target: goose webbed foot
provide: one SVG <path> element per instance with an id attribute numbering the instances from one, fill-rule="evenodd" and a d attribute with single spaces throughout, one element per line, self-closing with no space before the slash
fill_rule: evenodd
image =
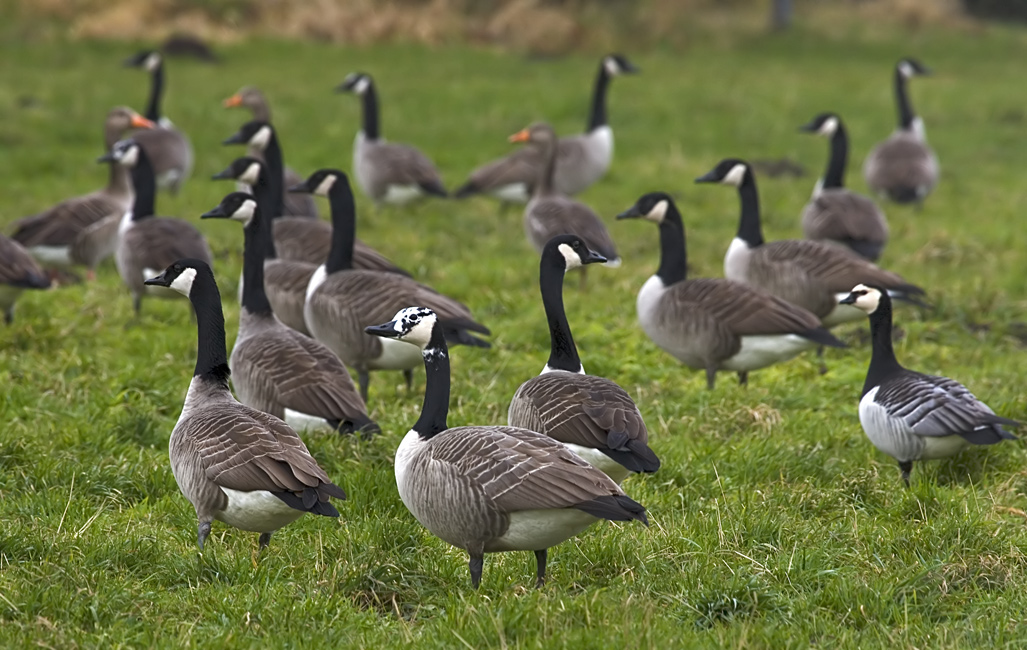
<path id="1" fill-rule="evenodd" d="M 898 463 L 901 471 L 901 475 L 906 487 L 909 488 L 910 486 L 910 476 L 912 468 L 913 462 L 911 461 L 901 461 Z"/>
<path id="2" fill-rule="evenodd" d="M 270 538 L 271 540 L 272 533 L 268 532 L 264 532 L 266 533 L 261 533 L 258 539 L 258 551 L 262 551 L 269 546 Z"/>
<path id="3" fill-rule="evenodd" d="M 471 576 L 472 587 L 475 589 L 479 588 L 481 581 L 483 569 L 483 553 L 470 553 L 469 568 Z"/>
<path id="4" fill-rule="evenodd" d="M 201 521 L 198 526 L 198 544 L 201 551 L 203 550 L 206 541 L 211 531 L 211 521 Z"/>
<path id="5" fill-rule="evenodd" d="M 547 559 L 547 549 L 540 550 L 536 550 L 535 555 L 537 563 L 537 574 L 535 587 L 538 589 L 542 588 L 545 584 L 545 580 Z"/>

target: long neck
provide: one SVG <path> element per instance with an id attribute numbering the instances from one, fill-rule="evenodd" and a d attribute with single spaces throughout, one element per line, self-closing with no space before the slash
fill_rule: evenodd
<path id="1" fill-rule="evenodd" d="M 284 161 L 282 151 L 276 134 L 272 133 L 264 153 L 264 162 L 266 169 L 267 184 L 270 192 L 271 207 L 270 218 L 283 215 L 285 211 L 284 207 L 285 201 L 283 182 L 283 175 Z"/>
<path id="2" fill-rule="evenodd" d="M 122 165 L 113 162 L 109 164 L 109 173 L 107 186 L 107 190 L 122 195 L 131 195 L 133 192 L 133 184 L 131 175 L 129 169 Z"/>
<path id="3" fill-rule="evenodd" d="M 903 73 L 896 68 L 894 82 L 895 98 L 897 103 L 899 123 L 898 124 L 899 128 L 903 130 L 911 130 L 913 127 L 913 122 L 916 116 L 914 112 L 909 99 L 907 85 L 908 79 Z"/>
<path id="4" fill-rule="evenodd" d="M 687 273 L 687 252 L 683 224 L 679 213 L 675 205 L 671 203 L 668 207 L 663 219 L 659 226 L 661 254 L 659 267 L 656 273 L 666 286 L 685 280 Z"/>
<path id="5" fill-rule="evenodd" d="M 563 257 L 556 248 L 543 254 L 540 265 L 540 277 L 539 282 L 543 304 L 549 325 L 551 342 L 551 353 L 546 367 L 555 370 L 563 370 L 574 373 L 582 372 L 583 370 L 565 313 L 563 298 L 563 284 L 566 267 Z"/>
<path id="6" fill-rule="evenodd" d="M 254 249 L 261 255 L 261 259 L 273 259 L 277 257 L 273 239 L 273 230 L 272 221 L 276 216 L 274 211 L 271 187 L 269 185 L 267 167 L 265 166 L 262 170 L 255 184 L 250 187 L 257 204 L 257 213 L 261 214 L 263 223 L 261 228 L 262 232 L 259 242 L 255 244 Z M 257 221 L 256 214 L 250 223 Z"/>
<path id="7" fill-rule="evenodd" d="M 755 180 L 751 172 L 747 172 L 743 181 L 738 190 L 741 206 L 741 216 L 737 236 L 744 241 L 752 248 L 758 247 L 764 243 L 761 227 L 758 191 Z"/>
<path id="8" fill-rule="evenodd" d="M 830 156 L 822 184 L 823 189 L 840 188 L 844 187 L 844 176 L 846 168 L 848 152 L 848 139 L 846 130 L 840 122 L 830 141 Z"/>
<path id="9" fill-rule="evenodd" d="M 607 92 L 611 78 L 605 66 L 605 62 L 601 62 L 594 86 L 588 123 L 586 132 L 608 124 L 607 110 L 606 103 Z"/>
<path id="10" fill-rule="evenodd" d="M 229 373 L 225 341 L 225 326 L 221 303 L 220 295 L 212 275 L 208 272 L 196 278 L 190 292 L 190 298 L 196 314 L 198 335 L 197 358 L 194 375 L 221 385 L 227 390 Z"/>
<path id="11" fill-rule="evenodd" d="M 328 274 L 353 268 L 353 251 L 355 240 L 356 219 L 355 202 L 351 187 L 343 179 L 338 179 L 329 192 L 328 197 L 330 206 L 332 225 L 332 241 L 326 264 L 326 270 Z"/>
<path id="12" fill-rule="evenodd" d="M 553 193 L 555 170 L 557 158 L 557 141 L 555 138 L 540 145 L 542 150 L 543 164 L 539 170 L 539 174 L 534 191 L 534 196 L 545 196 Z"/>
<path id="13" fill-rule="evenodd" d="M 876 310 L 870 316 L 870 324 L 872 344 L 872 355 L 862 393 L 864 395 L 877 385 L 888 375 L 903 368 L 897 360 L 894 352 L 892 340 L 892 307 L 888 298 L 883 298 Z"/>
<path id="14" fill-rule="evenodd" d="M 150 120 L 156 122 L 161 119 L 161 113 L 160 109 L 164 82 L 164 71 L 163 62 L 154 69 L 151 73 L 151 90 L 147 109 L 145 117 Z"/>
<path id="15" fill-rule="evenodd" d="M 131 170 L 131 177 L 135 195 L 132 212 L 132 219 L 137 221 L 155 215 L 156 180 L 153 167 L 148 157 L 140 147 L 136 164 Z"/>
<path id="16" fill-rule="evenodd" d="M 428 345 L 422 352 L 426 373 L 426 382 L 425 395 L 421 413 L 413 428 L 423 440 L 429 439 L 448 428 L 447 420 L 450 394 L 450 365 L 447 346 L 440 326 L 436 322 Z"/>
<path id="17" fill-rule="evenodd" d="M 243 291 L 241 301 L 241 306 L 252 314 L 270 315 L 272 310 L 264 288 L 264 260 L 271 238 L 271 221 L 264 216 L 263 211 L 258 204 L 250 221 L 244 229 Z"/>
<path id="18" fill-rule="evenodd" d="M 365 91 L 362 95 L 363 115 L 363 124 L 362 128 L 365 138 L 369 140 L 377 140 L 380 136 L 379 111 L 377 95 L 375 86 L 373 82 L 369 82 Z"/>

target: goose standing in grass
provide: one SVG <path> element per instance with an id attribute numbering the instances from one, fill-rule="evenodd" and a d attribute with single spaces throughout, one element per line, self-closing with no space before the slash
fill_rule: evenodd
<path id="1" fill-rule="evenodd" d="M 830 138 L 830 156 L 824 176 L 817 182 L 810 200 L 804 208 L 801 219 L 804 237 L 811 240 L 822 240 L 837 243 L 847 247 L 868 260 L 877 261 L 888 239 L 888 227 L 883 212 L 871 199 L 848 189 L 843 185 L 848 156 L 848 136 L 841 118 L 835 113 L 821 113 L 799 130 Z"/>
<path id="2" fill-rule="evenodd" d="M 447 192 L 435 166 L 422 152 L 408 145 L 385 142 L 380 132 L 378 99 L 375 84 L 369 74 L 357 72 L 349 74 L 336 90 L 340 92 L 351 92 L 361 97 L 362 105 L 362 127 L 355 137 L 353 153 L 353 172 L 363 192 L 378 204 L 385 203 L 403 204 L 420 197 L 429 195 L 447 197 Z"/>
<path id="3" fill-rule="evenodd" d="M 270 236 L 268 220 L 253 195 L 236 192 L 226 196 L 216 208 L 203 214 L 201 218 L 225 218 L 243 222 L 245 235 L 244 258 L 244 279 L 238 336 L 230 356 L 232 382 L 241 403 L 282 419 L 296 430 L 330 427 L 343 433 L 359 432 L 366 435 L 380 432 L 379 426 L 368 417 L 366 408 L 344 364 L 324 345 L 285 326 L 274 314 L 264 289 L 265 252 Z"/>
<path id="4" fill-rule="evenodd" d="M 877 449 L 897 460 L 904 480 L 908 487 L 913 461 L 943 458 L 953 455 L 967 445 L 992 445 L 1007 439 L 1017 439 L 1002 426 L 1019 426 L 1019 422 L 998 416 L 961 384 L 949 378 L 923 374 L 905 368 L 896 360 L 892 340 L 892 301 L 884 288 L 859 284 L 840 302 L 853 306 L 869 315 L 872 341 L 872 354 L 858 409 L 861 424 L 867 436 Z"/>
<path id="5" fill-rule="evenodd" d="M 169 448 L 172 470 L 181 491 L 195 508 L 198 520 L 198 545 L 202 549 L 214 519 L 243 530 L 260 533 L 259 547 L 266 547 L 275 531 L 309 512 L 337 518 L 339 514 L 329 498 L 346 499 L 344 491 L 333 483 L 311 455 L 295 431 L 278 418 L 241 404 L 233 397 L 228 385 L 230 372 L 227 363 L 224 320 L 219 292 L 211 268 L 201 260 L 178 260 L 158 276 L 146 281 L 147 285 L 169 287 L 187 296 L 193 305 L 198 329 L 197 362 L 181 414 L 171 435 Z"/>
<path id="6" fill-rule="evenodd" d="M 656 472 L 661 462 L 648 445 L 648 431 L 638 408 L 626 391 L 611 380 L 586 374 L 575 345 L 564 308 L 562 292 L 564 273 L 581 265 L 604 262 L 605 258 L 591 250 L 576 235 L 560 235 L 549 241 L 541 256 L 539 281 L 543 303 L 550 330 L 551 354 L 541 374 L 523 383 L 513 396 L 508 413 L 508 425 L 543 433 L 562 443 L 619 484 L 632 472 Z"/>
<path id="7" fill-rule="evenodd" d="M 35 260 L 24 247 L 17 242 L 5 236 L 0 233 L 0 310 L 3 314 L 5 323 L 9 325 L 13 320 L 15 302 L 24 289 L 46 289 L 50 287 L 51 281 Z"/>
<path id="8" fill-rule="evenodd" d="M 191 171 L 194 157 L 192 147 L 187 137 L 163 114 L 161 109 L 164 84 L 164 64 L 162 55 L 156 51 L 143 51 L 124 61 L 126 66 L 145 69 L 151 76 L 151 89 L 146 112 L 146 118 L 157 124 L 157 128 L 133 136 L 146 151 L 156 171 L 158 186 L 176 194 Z"/>
<path id="9" fill-rule="evenodd" d="M 23 246 L 44 266 L 68 267 L 74 265 L 86 266 L 90 280 L 94 277 L 96 266 L 104 259 L 114 253 L 117 244 L 120 219 L 132 206 L 134 194 L 128 169 L 119 165 L 110 165 L 107 184 L 104 188 L 88 194 L 68 199 L 38 214 L 15 221 L 11 237 Z M 155 124 L 127 107 L 117 107 L 108 112 L 104 125 L 105 151 L 109 151 L 122 134 L 130 128 L 153 129 Z"/>
<path id="10" fill-rule="evenodd" d="M 607 117 L 607 94 L 610 83 L 615 76 L 639 72 L 637 68 L 622 55 L 610 54 L 601 59 L 593 91 L 590 110 L 585 133 L 559 138 L 553 185 L 556 192 L 563 195 L 572 196 L 582 191 L 604 176 L 611 164 L 614 146 L 613 132 Z M 481 193 L 490 194 L 505 201 L 525 203 L 531 198 L 540 170 L 547 163 L 540 147 L 524 147 L 511 154 L 486 164 L 473 171 L 469 179 L 454 195 L 459 198 Z"/>
<path id="11" fill-rule="evenodd" d="M 367 327 L 367 333 L 389 340 L 405 341 L 421 354 L 426 371 L 425 395 L 420 417 L 402 440 L 395 457 L 395 473 L 400 498 L 413 516 L 433 534 L 468 553 L 472 587 L 480 586 L 484 553 L 521 550 L 534 551 L 537 561 L 536 588 L 544 585 L 548 548 L 575 536 L 600 518 L 618 521 L 637 520 L 648 525 L 644 507 L 625 495 L 615 482 L 560 443 L 538 432 L 511 426 L 463 426 L 450 429 L 447 422 L 450 387 L 450 365 L 443 325 L 431 308 L 411 307 L 400 310 L 389 323 Z"/>
<path id="12" fill-rule="evenodd" d="M 264 94 L 258 88 L 251 86 L 246 86 L 222 102 L 225 108 L 242 107 L 250 110 L 254 120 L 271 124 L 272 119 L 270 106 Z M 294 194 L 284 196 L 284 210 L 282 215 L 304 217 L 318 217 L 319 213 L 315 202 L 312 197 Z M 287 187 L 303 182 L 303 178 L 293 170 L 283 165 L 282 186 Z M 246 153 L 251 157 L 264 161 L 264 153 L 261 148 L 251 145 Z M 239 187 L 239 191 L 252 191 L 248 188 Z"/>
<path id="13" fill-rule="evenodd" d="M 328 197 L 333 221 L 332 246 L 326 263 L 317 268 L 307 287 L 304 313 L 306 325 L 311 334 L 330 348 L 349 367 L 357 371 L 361 395 L 366 403 L 370 370 L 402 370 L 409 390 L 412 379 L 412 370 L 421 362 L 417 347 L 402 342 L 370 336 L 363 328 L 384 321 L 405 305 L 426 304 L 438 312 L 440 325 L 451 343 L 488 348 L 491 344 L 476 337 L 472 333 L 490 334 L 489 329 L 475 321 L 469 309 L 461 303 L 403 275 L 353 268 L 353 252 L 356 224 L 355 202 L 348 177 L 340 170 L 322 169 L 310 175 L 302 191 Z"/>
<path id="14" fill-rule="evenodd" d="M 815 315 L 801 307 L 737 281 L 719 278 L 686 279 L 687 266 L 685 234 L 681 216 L 674 201 L 668 194 L 657 192 L 644 195 L 630 208 L 619 215 L 618 219 L 641 218 L 658 224 L 660 236 L 660 262 L 657 271 L 642 287 L 637 297 L 637 311 L 640 324 L 651 340 L 689 368 L 705 370 L 708 389 L 713 389 L 717 370 L 737 371 L 741 385 L 747 383 L 748 372 L 790 359 L 803 351 L 818 345 L 845 346 L 826 330 Z"/>
<path id="15" fill-rule="evenodd" d="M 597 252 L 605 258 L 607 266 L 618 267 L 621 261 L 609 232 L 599 216 L 585 204 L 560 194 L 554 188 L 553 181 L 556 162 L 556 134 L 547 123 L 535 123 L 511 136 L 509 141 L 532 143 L 543 149 L 545 163 L 538 171 L 538 176 L 532 197 L 525 208 L 524 227 L 529 241 L 540 254 L 548 242 L 557 235 L 574 234 L 582 238 L 589 249 Z M 581 267 L 581 283 L 583 288 L 586 281 L 585 267 Z"/>
<path id="16" fill-rule="evenodd" d="M 212 266 L 212 255 L 206 239 L 191 223 L 180 219 L 155 216 L 156 179 L 154 169 L 145 150 L 133 139 L 118 141 L 110 151 L 98 160 L 130 169 L 135 196 L 133 207 L 125 212 L 119 225 L 115 262 L 123 281 L 132 295 L 134 313 L 139 316 L 143 294 L 169 296 L 166 291 L 147 289 L 144 282 L 178 259 L 196 258 Z"/>
<path id="17" fill-rule="evenodd" d="M 931 74 L 927 68 L 913 58 L 899 60 L 894 73 L 894 89 L 898 112 L 898 127 L 894 133 L 871 150 L 864 163 L 863 172 L 867 185 L 876 193 L 899 203 L 914 203 L 920 205 L 937 183 L 940 171 L 936 156 L 927 143 L 923 120 L 914 113 L 908 94 L 907 85 L 911 77 Z"/>

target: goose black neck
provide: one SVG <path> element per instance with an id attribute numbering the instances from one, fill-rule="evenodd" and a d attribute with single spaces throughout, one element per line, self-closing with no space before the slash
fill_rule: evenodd
<path id="1" fill-rule="evenodd" d="M 450 393 L 450 363 L 447 347 L 441 326 L 437 323 L 433 327 L 430 341 L 422 351 L 426 372 L 426 382 L 425 395 L 421 413 L 413 428 L 421 438 L 427 440 L 449 428 L 447 422 Z"/>
<path id="2" fill-rule="evenodd" d="M 582 366 L 565 313 L 563 297 L 563 285 L 566 268 L 566 262 L 557 248 L 547 249 L 541 258 L 539 282 L 543 304 L 550 330 L 551 352 L 547 365 L 551 369 L 577 373 L 581 372 Z"/>
<path id="3" fill-rule="evenodd" d="M 137 221 L 155 215 L 155 206 L 156 184 L 154 168 L 142 147 L 137 147 L 137 160 L 130 173 L 135 196 L 132 211 L 132 220 Z"/>
<path id="4" fill-rule="evenodd" d="M 839 122 L 835 131 L 830 140 L 830 156 L 824 177 L 822 187 L 825 189 L 840 188 L 844 187 L 844 177 L 846 169 L 848 150 L 848 137 L 844 126 Z"/>
<path id="5" fill-rule="evenodd" d="M 660 244 L 661 250 L 659 267 L 656 274 L 666 287 L 685 280 L 687 275 L 687 250 L 684 229 L 680 213 L 673 202 L 668 201 L 668 205 L 663 220 L 659 223 Z"/>
<path id="6" fill-rule="evenodd" d="M 894 352 L 892 340 L 892 306 L 889 296 L 883 296 L 876 310 L 869 316 L 872 342 L 872 350 L 871 359 L 862 393 L 864 395 L 877 386 L 888 376 L 903 369 L 897 360 Z"/>
<path id="7" fill-rule="evenodd" d="M 264 153 L 264 162 L 266 169 L 267 184 L 270 192 L 271 210 L 268 214 L 270 219 L 284 214 L 285 198 L 283 183 L 283 175 L 284 163 L 283 154 L 276 133 L 272 132 Z"/>
<path id="8" fill-rule="evenodd" d="M 354 197 L 349 183 L 340 178 L 333 185 L 328 194 L 332 225 L 332 241 L 328 257 L 326 261 L 326 272 L 330 274 L 342 270 L 348 270 L 353 268 L 353 250 L 355 242 L 356 216 Z"/>
<path id="9" fill-rule="evenodd" d="M 161 101 L 163 92 L 164 80 L 164 68 L 162 62 L 151 73 L 151 90 L 147 109 L 145 117 L 154 122 L 160 121 L 161 116 Z"/>
<path id="10" fill-rule="evenodd" d="M 908 79 L 900 70 L 896 69 L 894 83 L 895 96 L 897 104 L 899 121 L 898 125 L 901 130 L 911 130 L 913 127 L 913 122 L 916 116 L 913 110 L 908 94 Z"/>
<path id="11" fill-rule="evenodd" d="M 250 187 L 257 204 L 257 213 L 261 214 L 263 219 L 262 230 L 262 235 L 254 248 L 261 255 L 261 259 L 273 259 L 277 257 L 273 239 L 273 219 L 275 215 L 271 188 L 266 165 L 258 177 L 257 182 Z M 257 221 L 256 213 L 250 223 Z"/>
<path id="12" fill-rule="evenodd" d="M 588 123 L 586 132 L 590 132 L 597 128 L 608 124 L 607 107 L 606 103 L 607 93 L 611 77 L 605 66 L 605 62 L 601 62 L 594 86 Z"/>
<path id="13" fill-rule="evenodd" d="M 379 110 L 377 95 L 374 83 L 369 81 L 366 90 L 362 95 L 363 117 L 362 115 L 363 124 L 362 128 L 365 138 L 369 140 L 376 140 L 380 137 Z"/>
<path id="14" fill-rule="evenodd" d="M 260 315 L 270 315 L 272 311 L 264 286 L 264 262 L 267 250 L 274 251 L 271 234 L 271 220 L 266 217 L 259 204 L 244 231 L 243 290 L 240 305 L 251 314 Z"/>
<path id="15" fill-rule="evenodd" d="M 196 315 L 198 336 L 197 357 L 194 376 L 217 384 L 228 390 L 229 369 L 227 359 L 225 339 L 225 325 L 220 296 L 214 277 L 209 269 L 198 270 L 189 296 Z"/>
<path id="16" fill-rule="evenodd" d="M 741 206 L 741 214 L 737 236 L 748 244 L 750 248 L 758 247 L 764 243 L 761 227 L 761 223 L 758 192 L 755 179 L 748 169 L 738 190 Z"/>

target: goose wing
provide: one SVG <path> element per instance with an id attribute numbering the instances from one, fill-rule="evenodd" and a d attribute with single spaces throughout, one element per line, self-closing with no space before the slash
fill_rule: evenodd
<path id="1" fill-rule="evenodd" d="M 938 172 L 937 161 L 928 145 L 916 137 L 908 134 L 900 133 L 892 136 L 877 146 L 868 157 L 865 172 L 868 178 L 868 184 L 874 187 L 906 187 L 913 188 L 925 185 L 934 185 Z"/>
<path id="2" fill-rule="evenodd" d="M 128 207 L 127 201 L 118 201 L 102 190 L 66 200 L 39 214 L 14 221 L 14 228 L 11 238 L 26 247 L 41 246 L 63 246 L 72 244 L 82 230 L 108 216 L 116 215 L 119 219 Z"/>
<path id="3" fill-rule="evenodd" d="M 609 232 L 600 217 L 585 204 L 563 196 L 549 196 L 530 202 L 525 213 L 525 226 L 529 239 L 540 253 L 550 239 L 558 235 L 573 234 L 582 238 L 588 247 L 613 261 L 619 258 L 615 245 Z"/>
<path id="4" fill-rule="evenodd" d="M 888 231 L 883 213 L 873 201 L 868 197 L 843 189 L 827 189 L 808 203 L 803 215 L 803 227 L 805 236 L 810 239 L 829 239 L 841 241 L 852 239 L 879 242 L 887 241 Z"/>
<path id="5" fill-rule="evenodd" d="M 412 146 L 392 143 L 378 143 L 369 153 L 369 157 L 373 159 L 374 165 L 380 170 L 381 178 L 386 184 L 407 185 L 415 184 L 427 190 L 432 189 L 446 193 L 438 172 L 433 163 L 421 152 Z"/>
<path id="6" fill-rule="evenodd" d="M 704 312 L 736 336 L 771 335 L 808 332 L 822 326 L 814 314 L 796 305 L 741 283 L 721 278 L 706 278 L 685 281 L 669 286 L 659 304 L 658 318 L 668 324 L 687 322 L 693 312 Z"/>
<path id="7" fill-rule="evenodd" d="M 300 216 L 284 216 L 272 219 L 272 229 L 275 252 L 279 259 L 300 261 L 315 264 L 323 264 L 327 258 L 330 249 L 332 228 L 329 223 L 316 219 Z"/>
<path id="8" fill-rule="evenodd" d="M 133 132 L 132 136 L 145 150 L 158 177 L 163 177 L 168 171 L 178 171 L 174 184 L 180 183 L 190 172 L 193 164 L 193 154 L 191 145 L 185 135 L 176 128 L 159 127 L 152 129 L 141 129 Z"/>
<path id="9" fill-rule="evenodd" d="M 17 242 L 3 235 L 0 235 L 0 284 L 23 288 L 47 288 L 50 284 L 50 280 L 27 250 Z"/>
<path id="10" fill-rule="evenodd" d="M 168 267 L 179 259 L 188 258 L 200 259 L 211 265 L 212 255 L 205 237 L 190 223 L 181 219 L 164 217 L 151 217 L 137 222 L 125 232 L 123 245 L 127 246 L 133 257 L 154 271 Z"/>
<path id="11" fill-rule="evenodd" d="M 467 182 L 455 194 L 459 197 L 466 196 L 479 192 L 489 192 L 508 185 L 523 183 L 526 187 L 529 195 L 539 176 L 543 163 L 542 151 L 539 147 L 528 144 L 510 154 L 479 167 L 472 172 Z"/>

